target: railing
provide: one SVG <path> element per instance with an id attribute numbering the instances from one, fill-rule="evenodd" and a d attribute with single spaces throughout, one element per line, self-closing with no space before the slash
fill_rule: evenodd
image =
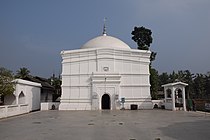
<path id="1" fill-rule="evenodd" d="M 58 110 L 59 108 L 60 102 L 42 102 L 41 105 L 41 110 Z"/>
<path id="2" fill-rule="evenodd" d="M 3 118 L 13 116 L 22 114 L 30 112 L 29 111 L 28 104 L 21 104 L 17 105 L 8 105 L 0 106 L 0 118 Z"/>

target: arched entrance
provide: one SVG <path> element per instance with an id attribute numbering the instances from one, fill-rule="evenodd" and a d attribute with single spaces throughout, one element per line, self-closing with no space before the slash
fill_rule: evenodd
<path id="1" fill-rule="evenodd" d="M 101 104 L 101 109 L 110 109 L 110 103 L 111 105 L 110 100 L 110 96 L 108 94 L 104 94 L 102 97 Z"/>
<path id="2" fill-rule="evenodd" d="M 178 88 L 176 89 L 175 90 L 175 107 L 183 107 L 182 93 L 182 90 Z"/>
<path id="3" fill-rule="evenodd" d="M 25 104 L 25 96 L 22 90 L 19 96 L 19 104 Z"/>

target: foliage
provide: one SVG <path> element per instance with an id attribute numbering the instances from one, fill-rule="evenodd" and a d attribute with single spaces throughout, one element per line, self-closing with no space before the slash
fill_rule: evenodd
<path id="1" fill-rule="evenodd" d="M 192 95 L 194 92 L 193 88 L 193 84 L 194 74 L 192 74 L 189 70 L 185 70 L 184 73 L 184 77 L 183 82 L 188 83 L 188 87 L 187 85 L 186 90 L 187 97 L 189 100 L 190 96 L 190 92 Z"/>
<path id="2" fill-rule="evenodd" d="M 142 26 L 143 27 L 134 27 L 134 29 L 131 34 L 133 35 L 132 38 L 137 44 L 138 45 L 138 49 L 143 50 L 149 50 L 150 44 L 151 44 L 153 39 L 151 35 L 152 35 L 152 34 L 151 30 L 146 28 Z"/>
<path id="3" fill-rule="evenodd" d="M 14 85 L 12 81 L 13 80 L 13 76 L 12 72 L 2 67 L 0 67 L 0 96 L 13 93 L 14 91 Z"/>
<path id="4" fill-rule="evenodd" d="M 30 75 L 30 70 L 26 69 L 28 68 L 22 67 L 24 68 L 19 68 L 21 69 L 17 70 L 15 78 L 21 78 L 21 79 L 25 78 Z"/>
<path id="5" fill-rule="evenodd" d="M 151 62 L 155 60 L 157 53 L 152 51 L 150 56 L 150 60 Z"/>
<path id="6" fill-rule="evenodd" d="M 53 96 L 53 101 L 54 101 L 59 97 L 61 96 L 61 79 L 59 75 L 59 77 L 55 77 L 54 73 L 53 76 L 49 78 L 49 81 L 54 88 L 55 90 L 55 94 Z"/>
<path id="7" fill-rule="evenodd" d="M 159 87 L 159 78 L 158 71 L 155 69 L 151 67 L 150 68 L 150 80 L 151 88 L 150 86 L 151 95 L 152 99 L 157 99 L 157 95 Z"/>
<path id="8" fill-rule="evenodd" d="M 196 94 L 196 96 L 195 94 L 196 98 L 201 98 L 205 96 L 206 90 L 205 86 L 206 82 L 206 80 L 205 75 L 201 74 L 196 74 L 196 76 L 194 80 L 194 90 Z"/>
<path id="9" fill-rule="evenodd" d="M 169 75 L 165 72 L 160 75 L 159 76 L 159 82 L 160 80 L 159 84 L 160 88 L 162 84 L 163 85 L 169 83 Z"/>
<path id="10" fill-rule="evenodd" d="M 151 30 L 146 28 L 142 26 L 143 27 L 134 27 L 134 30 L 130 33 L 134 36 L 132 36 L 132 40 L 133 40 L 137 43 L 139 51 L 140 50 L 149 50 L 150 44 L 151 44 L 153 40 L 152 36 L 152 32 Z M 151 62 L 155 60 L 157 53 L 152 51 L 150 56 L 150 60 Z M 151 63 L 150 64 L 151 66 Z"/>
<path id="11" fill-rule="evenodd" d="M 208 99 L 210 96 L 210 73 L 204 74 L 199 74 L 197 73 L 196 75 L 192 74 L 189 70 L 184 70 L 186 71 L 179 71 L 177 72 L 173 71 L 173 72 L 169 74 L 165 72 L 159 75 L 159 90 L 163 90 L 161 86 L 161 85 L 165 84 L 179 81 L 187 83 L 188 85 L 186 88 L 186 93 L 188 100 L 189 98 L 200 99 Z"/>
<path id="12" fill-rule="evenodd" d="M 210 95 L 210 72 L 208 72 L 205 79 L 205 87 L 208 98 Z"/>

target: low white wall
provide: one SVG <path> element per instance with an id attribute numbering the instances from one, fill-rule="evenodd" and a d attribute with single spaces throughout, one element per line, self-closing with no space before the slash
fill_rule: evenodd
<path id="1" fill-rule="evenodd" d="M 161 108 L 162 105 L 164 105 L 164 100 L 152 100 L 153 107 L 154 109 L 154 105 L 157 104 L 159 109 L 160 108 Z"/>
<path id="2" fill-rule="evenodd" d="M 28 104 L 20 104 L 18 105 L 10 105 L 0 106 L 0 118 L 3 118 L 13 116 L 22 114 L 27 113 L 29 113 L 29 108 Z"/>
<path id="3" fill-rule="evenodd" d="M 60 103 L 61 102 L 42 102 L 41 105 L 41 110 L 52 110 L 53 108 L 52 107 L 54 104 L 55 108 L 53 109 L 57 110 L 58 110 Z"/>
<path id="4" fill-rule="evenodd" d="M 172 103 L 164 103 L 165 107 L 165 109 L 170 110 L 172 110 Z"/>

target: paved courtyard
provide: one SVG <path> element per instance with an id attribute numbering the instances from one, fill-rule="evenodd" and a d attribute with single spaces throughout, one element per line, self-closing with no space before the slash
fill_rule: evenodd
<path id="1" fill-rule="evenodd" d="M 210 140 L 210 116 L 196 112 L 186 112 L 178 111 L 176 112 L 160 110 L 147 110 L 129 111 L 124 111 L 41 111 L 19 116 L 9 118 L 5 119 L 0 119 L 0 139 L 3 140 L 159 140 Z"/>

